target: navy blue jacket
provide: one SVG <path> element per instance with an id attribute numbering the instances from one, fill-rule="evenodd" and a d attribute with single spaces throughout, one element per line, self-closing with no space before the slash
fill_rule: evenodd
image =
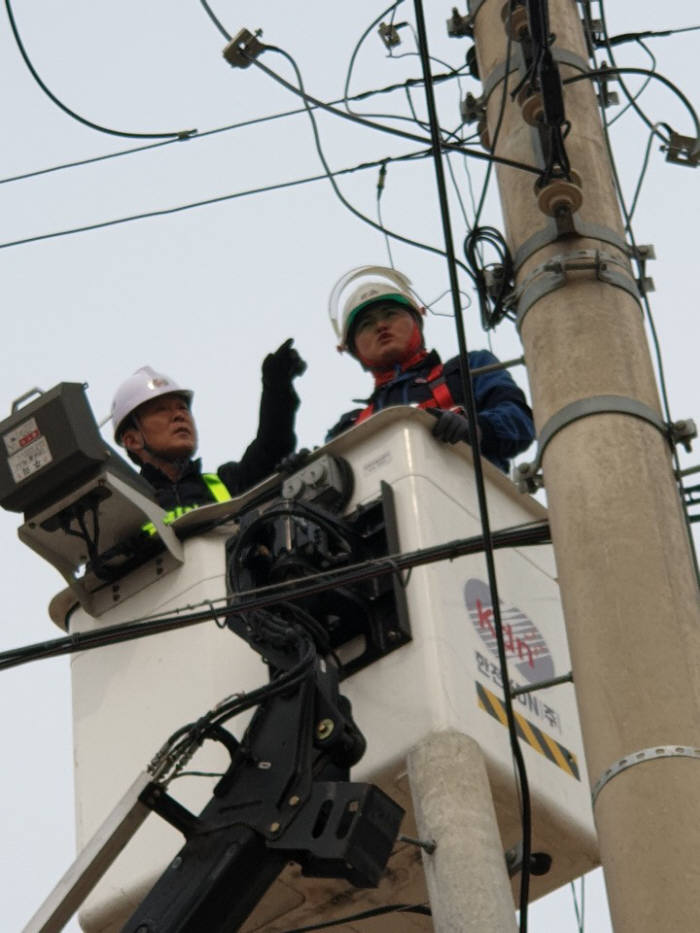
<path id="1" fill-rule="evenodd" d="M 509 468 L 509 459 L 525 450 L 534 439 L 534 426 L 531 411 L 522 392 L 506 369 L 473 376 L 473 389 L 478 421 L 481 432 L 481 453 L 506 473 Z M 366 402 L 372 404 L 375 412 L 391 406 L 413 404 L 429 400 L 432 396 L 426 377 L 440 362 L 440 356 L 433 350 L 420 363 L 396 375 L 392 380 L 378 387 Z M 459 370 L 459 359 L 455 356 L 444 364 L 443 373 L 455 403 L 460 406 L 464 403 Z M 344 414 L 326 435 L 327 441 L 351 427 L 364 409 L 358 408 Z M 489 350 L 469 351 L 469 365 L 471 370 L 499 362 Z"/>

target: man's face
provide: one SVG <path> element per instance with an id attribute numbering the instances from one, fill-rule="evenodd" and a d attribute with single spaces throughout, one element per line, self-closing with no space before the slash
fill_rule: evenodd
<path id="1" fill-rule="evenodd" d="M 134 412 L 139 429 L 129 429 L 124 432 L 124 442 L 127 447 L 139 456 L 143 455 L 143 446 L 165 460 L 173 460 L 184 459 L 191 456 L 197 448 L 197 436 L 196 427 L 186 399 L 177 393 L 169 393 L 144 403 Z"/>
<path id="2" fill-rule="evenodd" d="M 388 369 L 392 366 L 403 361 L 408 354 L 416 325 L 414 316 L 402 305 L 389 301 L 382 301 L 372 305 L 361 312 L 354 330 L 354 341 L 355 349 L 365 364 L 374 369 Z"/>

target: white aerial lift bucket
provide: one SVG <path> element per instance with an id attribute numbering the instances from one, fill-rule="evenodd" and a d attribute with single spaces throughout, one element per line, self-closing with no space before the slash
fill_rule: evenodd
<path id="1" fill-rule="evenodd" d="M 521 840 L 520 811 L 503 705 L 503 694 L 484 557 L 479 553 L 415 567 L 403 580 L 411 636 L 408 642 L 346 678 L 340 688 L 352 703 L 354 719 L 368 741 L 366 754 L 352 772 L 352 780 L 375 782 L 407 810 L 403 832 L 415 836 L 405 761 L 410 748 L 435 731 L 456 730 L 475 738 L 485 755 L 504 852 Z M 78 847 L 82 849 L 167 737 L 230 695 L 265 684 L 268 673 L 258 654 L 230 631 L 211 622 L 76 654 L 71 658 Z M 352 469 L 355 487 L 344 513 L 377 499 L 383 482 L 393 491 L 399 548 L 402 553 L 481 534 L 470 449 L 464 444 L 449 448 L 430 436 L 433 419 L 420 410 L 401 407 L 382 411 L 312 454 L 343 457 Z M 514 702 L 532 800 L 532 850 L 552 856 L 551 871 L 530 881 L 534 899 L 595 867 L 599 860 L 573 684 L 561 684 L 516 695 Z M 265 485 L 237 499 L 196 510 L 173 523 L 175 533 L 209 516 L 231 521 L 183 541 L 182 563 L 160 556 L 82 602 L 90 606 L 90 615 L 67 589 L 52 601 L 52 618 L 72 632 L 88 632 L 162 612 L 172 613 L 226 597 L 226 543 L 236 532 L 236 517 Z M 526 688 L 567 675 L 571 669 L 551 546 L 498 549 L 495 562 L 512 687 Z M 358 890 L 341 881 L 303 878 L 294 864 L 284 871 L 243 926 L 242 930 L 284 930 L 392 902 L 415 903 L 426 899 L 419 849 L 399 842 L 378 890 Z M 183 844 L 182 836 L 154 814 L 143 824 L 85 902 L 79 918 L 87 933 L 118 931 Z M 547 511 L 490 464 L 483 463 L 492 531 L 545 520 Z M 195 813 L 208 801 L 215 778 L 185 775 L 170 785 L 169 792 Z M 205 747 L 186 770 L 219 773 L 229 762 L 222 749 Z M 382 931 L 431 929 L 430 919 L 405 913 L 382 919 Z M 228 724 L 239 737 L 246 720 Z"/>

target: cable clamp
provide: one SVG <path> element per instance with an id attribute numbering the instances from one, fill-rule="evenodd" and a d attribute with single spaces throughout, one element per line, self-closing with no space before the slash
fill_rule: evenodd
<path id="1" fill-rule="evenodd" d="M 697 438 L 698 434 L 696 423 L 693 419 L 685 419 L 671 423 L 669 427 L 671 441 L 675 444 L 681 444 L 687 452 L 691 452 L 692 448 L 692 441 Z"/>
<path id="2" fill-rule="evenodd" d="M 697 167 L 700 160 L 700 139 L 681 135 L 671 130 L 669 144 L 666 150 L 666 161 L 691 167 Z"/>
<path id="3" fill-rule="evenodd" d="M 513 260 L 516 271 L 520 269 L 529 258 L 541 249 L 550 244 L 569 237 L 581 237 L 600 241 L 616 248 L 624 254 L 629 255 L 629 247 L 623 238 L 615 231 L 605 226 L 582 221 L 577 214 L 565 211 L 550 219 L 543 228 L 537 231 L 522 244 L 516 252 Z"/>
<path id="4" fill-rule="evenodd" d="M 578 400 L 565 406 L 549 418 L 539 435 L 536 459 L 530 463 L 520 463 L 513 469 L 513 480 L 522 493 L 533 493 L 545 484 L 540 470 L 544 451 L 554 436 L 566 426 L 587 416 L 608 413 L 629 415 L 648 422 L 670 440 L 671 436 L 670 429 L 657 412 L 635 399 L 614 395 L 601 395 Z"/>
<path id="5" fill-rule="evenodd" d="M 223 56 L 232 67 L 247 68 L 255 58 L 259 56 L 264 49 L 264 45 L 258 40 L 262 33 L 261 29 L 256 30 L 255 34 L 251 33 L 248 29 L 242 28 L 223 49 Z"/>
<path id="6" fill-rule="evenodd" d="M 464 15 L 460 14 L 457 8 L 453 6 L 451 18 L 446 23 L 448 36 L 453 38 L 464 37 L 473 37 L 473 15 L 468 14 Z"/>
<path id="7" fill-rule="evenodd" d="M 464 123 L 469 124 L 480 121 L 485 121 L 486 117 L 486 113 L 485 100 L 483 96 L 477 98 L 469 91 L 464 99 L 460 104 L 460 114 Z"/>
<path id="8" fill-rule="evenodd" d="M 506 298 L 505 305 L 510 310 L 517 310 L 516 326 L 520 329 L 525 316 L 532 306 L 543 297 L 567 284 L 567 273 L 590 270 L 594 271 L 596 279 L 627 291 L 636 301 L 641 302 L 638 285 L 629 273 L 629 268 L 627 262 L 604 250 L 579 250 L 566 254 L 558 254 L 536 267 L 518 287 Z"/>
<path id="9" fill-rule="evenodd" d="M 606 109 L 611 106 L 619 105 L 620 101 L 619 96 L 616 91 L 610 91 L 608 86 L 609 82 L 618 80 L 618 74 L 600 75 L 596 78 L 599 88 L 597 96 L 600 106 Z M 604 61 L 599 70 L 606 73 L 609 69 L 608 63 Z"/>
<path id="10" fill-rule="evenodd" d="M 377 31 L 384 45 L 389 51 L 393 48 L 401 44 L 401 39 L 398 28 L 406 23 L 394 24 L 388 24 L 382 21 Z"/>
<path id="11" fill-rule="evenodd" d="M 680 757 L 700 759 L 700 748 L 676 745 L 677 746 L 660 746 L 647 748 L 630 754 L 620 759 L 604 771 L 593 787 L 591 792 L 592 804 L 595 805 L 597 799 L 604 786 L 617 775 L 633 766 L 655 759 Z"/>

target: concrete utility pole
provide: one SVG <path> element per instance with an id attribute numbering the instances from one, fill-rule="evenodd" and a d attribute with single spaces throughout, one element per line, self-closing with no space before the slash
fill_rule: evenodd
<path id="1" fill-rule="evenodd" d="M 498 177 L 508 242 L 516 263 L 518 284 L 528 284 L 520 300 L 520 332 L 525 351 L 540 442 L 553 537 L 589 771 L 594 790 L 594 810 L 615 933 L 689 933 L 698 929 L 700 914 L 700 616 L 697 585 L 658 400 L 639 304 L 630 290 L 632 276 L 623 245 L 623 230 L 592 81 L 581 81 L 564 87 L 565 110 L 572 127 L 564 143 L 572 167 L 580 176 L 583 201 L 576 211 L 576 190 L 549 189 L 539 199 L 530 174 L 501 166 Z M 493 142 L 502 96 L 507 43 L 505 20 L 512 28 L 510 91 L 520 81 L 524 59 L 518 24 L 528 29 L 525 7 L 494 0 L 470 0 L 481 79 L 488 97 L 487 123 Z M 554 56 L 564 79 L 589 68 L 582 27 L 574 0 L 548 0 Z M 520 105 L 537 112 L 537 101 L 513 102 L 508 94 L 495 153 L 527 163 L 544 165 L 537 129 L 524 120 Z M 556 257 L 549 270 L 537 268 Z"/>

